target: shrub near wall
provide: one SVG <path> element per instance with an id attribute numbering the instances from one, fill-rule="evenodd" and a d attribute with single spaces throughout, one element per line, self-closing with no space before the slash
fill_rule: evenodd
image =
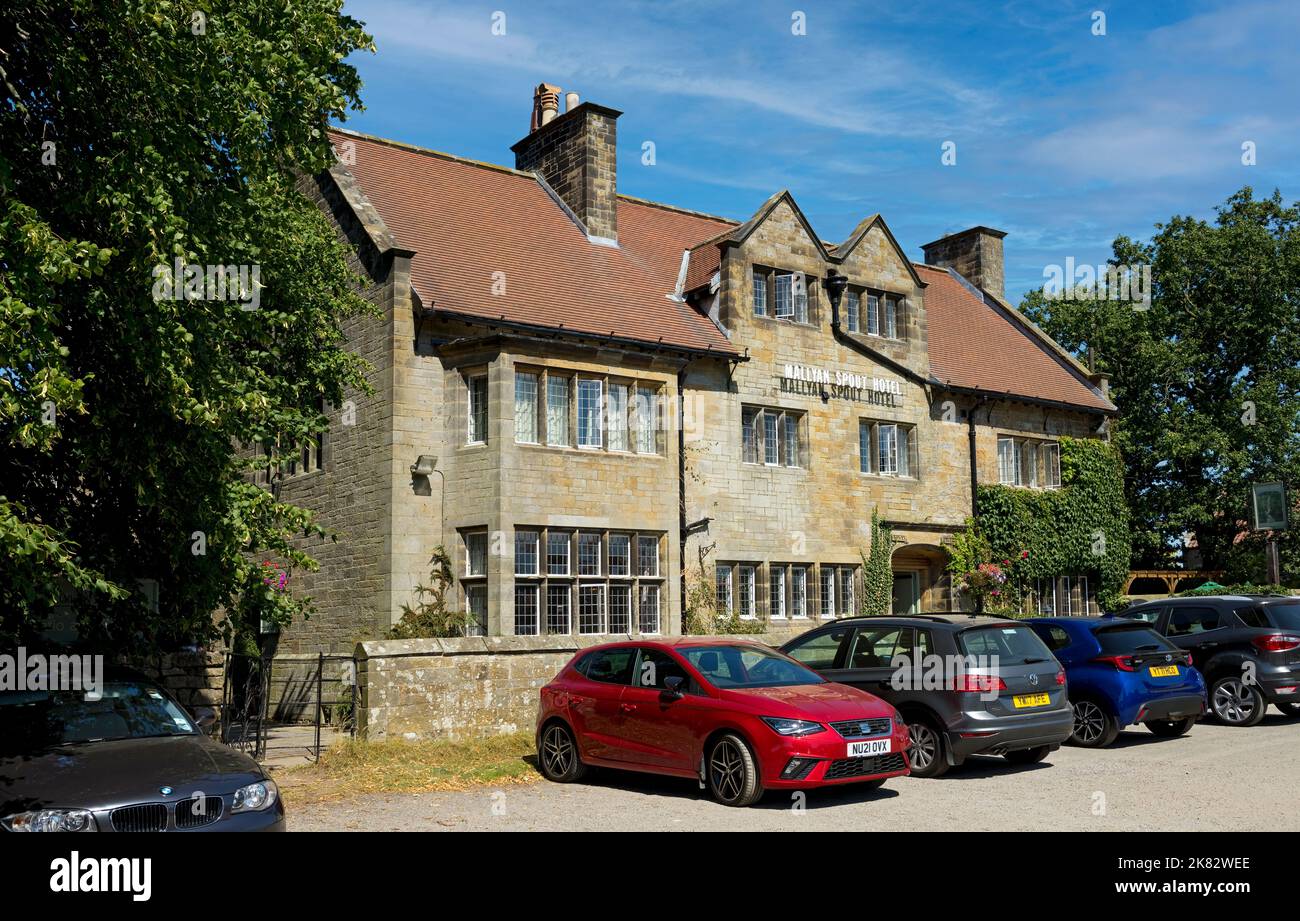
<path id="1" fill-rule="evenodd" d="M 980 485 L 978 526 L 992 548 L 995 561 L 1016 556 L 1028 549 L 1029 557 L 1017 568 L 1026 581 L 1063 575 L 1099 574 L 1098 601 L 1104 611 L 1118 608 L 1129 567 L 1131 546 L 1128 509 L 1124 497 L 1122 461 L 1114 444 L 1105 441 L 1061 437 L 1061 488 L 1053 490 L 1030 489 L 997 485 Z"/>

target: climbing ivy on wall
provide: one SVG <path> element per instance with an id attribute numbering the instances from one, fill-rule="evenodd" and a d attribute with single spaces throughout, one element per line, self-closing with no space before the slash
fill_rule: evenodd
<path id="1" fill-rule="evenodd" d="M 1060 438 L 1061 488 L 1053 490 L 1026 489 L 1001 485 L 983 485 L 978 488 L 979 504 L 978 528 L 990 544 L 995 562 L 1029 551 L 1028 557 L 1018 564 L 1019 575 L 1031 586 L 1033 579 L 1067 575 L 1099 575 L 1098 600 L 1103 610 L 1117 609 L 1130 563 L 1130 523 L 1124 496 L 1122 463 L 1115 445 L 1101 440 Z"/>
<path id="2" fill-rule="evenodd" d="M 885 616 L 891 613 L 893 586 L 893 575 L 891 565 L 893 542 L 892 530 L 881 522 L 878 510 L 873 508 L 870 537 L 871 541 L 869 553 L 862 554 L 864 587 L 862 613 L 868 616 Z"/>

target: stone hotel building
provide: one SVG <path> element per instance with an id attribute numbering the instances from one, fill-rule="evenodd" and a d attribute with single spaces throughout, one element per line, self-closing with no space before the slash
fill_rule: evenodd
<path id="1" fill-rule="evenodd" d="M 777 192 L 743 223 L 623 195 L 617 190 L 617 111 L 568 95 L 562 114 L 559 88 L 543 84 L 535 94 L 530 131 L 513 146 L 514 167 L 497 166 L 341 130 L 331 136 L 340 162 L 304 186 L 336 224 L 382 316 L 352 323 L 352 345 L 372 364 L 372 390 L 329 409 L 332 428 L 278 483 L 283 498 L 313 508 L 340 539 L 310 546 L 322 566 L 302 579 L 319 612 L 281 637 L 281 651 L 350 650 L 356 640 L 383 636 L 429 573 L 432 551 L 443 544 L 455 563 L 455 596 L 488 635 L 672 634 L 682 629 L 683 597 L 703 583 L 737 615 L 788 627 L 858 612 L 873 509 L 892 526 L 895 610 L 949 610 L 960 605 L 945 571 L 947 542 L 972 510 L 973 484 L 996 481 L 1041 490 L 1060 485 L 1058 436 L 1103 437 L 1112 406 L 1106 386 L 1003 300 L 1003 233 L 980 225 L 921 246 L 924 262 L 913 262 L 878 213 L 867 217 L 840 243 L 822 240 L 788 191 Z M 1052 590 L 1087 606 L 1086 573 L 1063 573 Z"/>

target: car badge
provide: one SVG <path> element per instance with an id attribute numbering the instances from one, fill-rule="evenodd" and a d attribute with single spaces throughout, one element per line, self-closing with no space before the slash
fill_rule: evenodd
<path id="1" fill-rule="evenodd" d="M 870 734 L 872 730 L 869 722 L 861 722 L 859 728 L 860 734 L 866 735 Z"/>
<path id="2" fill-rule="evenodd" d="M 160 788 L 160 793 L 163 795 L 171 795 L 174 789 L 169 786 L 164 786 Z"/>
<path id="3" fill-rule="evenodd" d="M 1030 674 L 1029 678 L 1031 685 L 1037 686 L 1039 682 L 1039 678 L 1037 674 Z"/>
<path id="4" fill-rule="evenodd" d="M 1166 654 L 1165 658 L 1166 662 L 1171 662 L 1172 660 L 1172 655 L 1170 654 Z"/>

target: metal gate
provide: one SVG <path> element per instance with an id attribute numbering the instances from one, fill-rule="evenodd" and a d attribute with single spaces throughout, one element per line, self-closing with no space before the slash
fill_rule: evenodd
<path id="1" fill-rule="evenodd" d="M 318 654 L 314 671 L 307 676 L 290 668 L 275 676 L 272 655 L 256 656 L 226 653 L 220 741 L 247 753 L 258 760 L 289 750 L 305 753 L 309 760 L 318 761 L 322 746 L 322 735 L 327 726 L 355 738 L 358 701 L 355 660 L 349 655 Z"/>
<path id="2" fill-rule="evenodd" d="M 272 659 L 268 656 L 253 656 L 228 652 L 225 657 L 223 689 L 223 707 L 221 721 L 221 741 L 246 753 L 256 759 L 263 758 L 266 748 L 267 714 Z"/>
<path id="3" fill-rule="evenodd" d="M 356 662 L 351 655 L 331 655 L 319 654 L 316 672 L 316 698 L 314 747 L 310 757 L 313 762 L 320 758 L 322 726 L 326 720 L 339 731 L 347 730 L 350 737 L 355 737 L 356 731 L 358 701 L 356 675 Z M 336 677 L 325 678 L 326 662 L 338 663 L 338 673 Z"/>

